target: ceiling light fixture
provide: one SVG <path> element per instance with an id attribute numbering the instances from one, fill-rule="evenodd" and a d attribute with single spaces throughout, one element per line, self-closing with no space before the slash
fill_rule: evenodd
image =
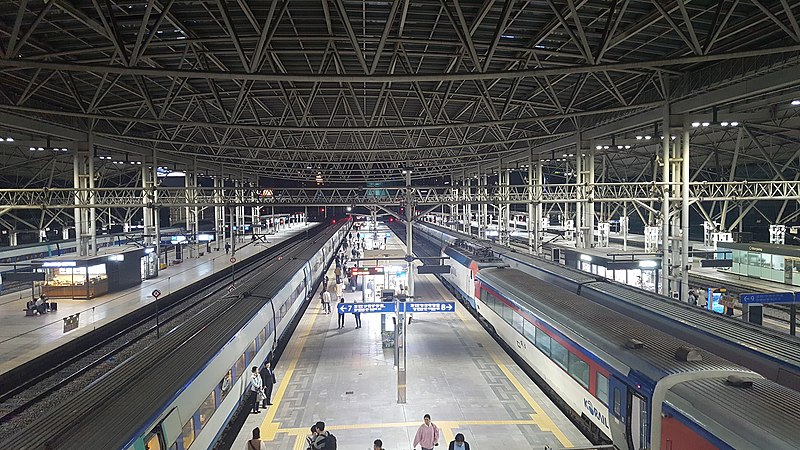
<path id="1" fill-rule="evenodd" d="M 8 137 L 4 140 L 6 140 L 6 142 L 14 142 L 14 139 L 12 137 Z"/>
<path id="2" fill-rule="evenodd" d="M 651 136 L 649 135 L 647 135 L 645 136 L 644 137 L 645 140 L 650 140 L 651 138 Z"/>
<path id="3" fill-rule="evenodd" d="M 636 138 L 636 140 L 641 140 L 644 138 L 640 135 L 637 135 Z"/>
<path id="4" fill-rule="evenodd" d="M 793 100 L 791 103 L 792 106 L 800 106 L 800 100 Z"/>
<path id="5" fill-rule="evenodd" d="M 692 122 L 692 127 L 696 128 L 700 126 L 700 123 L 698 122 Z"/>
<path id="6" fill-rule="evenodd" d="M 702 122 L 702 127 L 707 127 L 711 124 L 708 122 Z"/>
<path id="7" fill-rule="evenodd" d="M 734 121 L 729 124 L 733 127 L 735 127 L 739 125 L 739 123 L 738 122 Z"/>

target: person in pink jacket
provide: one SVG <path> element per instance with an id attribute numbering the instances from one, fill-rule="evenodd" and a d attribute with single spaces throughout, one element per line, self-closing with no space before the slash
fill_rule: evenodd
<path id="1" fill-rule="evenodd" d="M 418 429 L 413 442 L 413 449 L 420 445 L 423 450 L 433 450 L 433 446 L 438 446 L 439 434 L 439 430 L 437 426 L 431 422 L 430 414 L 424 414 L 424 422 Z"/>

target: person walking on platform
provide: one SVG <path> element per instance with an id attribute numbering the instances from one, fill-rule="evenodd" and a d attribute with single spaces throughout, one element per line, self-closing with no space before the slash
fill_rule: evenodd
<path id="1" fill-rule="evenodd" d="M 271 396 L 274 384 L 276 383 L 276 378 L 274 372 L 271 368 L 270 362 L 265 362 L 260 374 L 262 381 L 263 388 L 264 392 L 264 399 L 262 402 L 262 407 L 265 408 L 269 405 L 272 405 L 271 400 Z"/>
<path id="2" fill-rule="evenodd" d="M 251 384 L 250 389 L 252 393 L 253 397 L 252 406 L 252 413 L 260 413 L 259 404 L 260 400 L 259 397 L 263 396 L 263 385 L 257 366 L 252 366 Z"/>
<path id="3" fill-rule="evenodd" d="M 338 309 L 337 307 L 338 317 L 338 324 L 339 324 L 338 328 L 340 329 L 344 328 L 345 318 L 344 308 L 343 307 L 339 307 Z M 341 298 L 339 302 L 340 305 L 344 304 L 345 300 L 344 298 Z"/>
<path id="4" fill-rule="evenodd" d="M 463 433 L 457 433 L 454 440 L 450 442 L 448 450 L 470 450 L 470 445 L 466 442 Z"/>
<path id="5" fill-rule="evenodd" d="M 330 314 L 331 312 L 331 305 L 330 307 L 331 299 L 331 295 L 329 291 L 325 290 L 322 294 L 322 297 L 323 309 L 326 314 Z"/>
<path id="6" fill-rule="evenodd" d="M 431 418 L 429 414 L 424 414 L 424 422 L 418 429 L 413 442 L 412 448 L 416 449 L 419 444 L 422 450 L 433 450 L 434 446 L 438 446 L 439 434 L 439 429 L 435 424 L 431 422 Z"/>

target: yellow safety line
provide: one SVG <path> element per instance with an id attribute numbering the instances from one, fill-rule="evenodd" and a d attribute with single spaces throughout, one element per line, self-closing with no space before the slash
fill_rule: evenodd
<path id="1" fill-rule="evenodd" d="M 307 324 L 301 332 L 302 337 L 298 340 L 292 342 L 293 346 L 291 350 L 291 359 L 288 367 L 282 378 L 273 400 L 273 404 L 264 418 L 260 427 L 261 431 L 262 440 L 270 441 L 274 439 L 280 426 L 280 422 L 273 422 L 278 408 L 285 393 L 288 387 L 294 371 L 298 362 L 306 341 L 317 318 L 321 313 L 314 311 L 311 319 L 307 321 Z"/>

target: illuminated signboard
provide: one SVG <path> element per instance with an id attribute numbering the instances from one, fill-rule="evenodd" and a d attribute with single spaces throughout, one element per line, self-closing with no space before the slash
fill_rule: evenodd
<path id="1" fill-rule="evenodd" d="M 384 267 L 379 266 L 377 267 L 365 267 L 357 268 L 359 267 L 354 267 L 350 269 L 350 275 L 353 276 L 376 275 L 384 275 Z"/>
<path id="2" fill-rule="evenodd" d="M 187 240 L 186 236 L 182 235 L 177 235 L 175 236 L 171 236 L 170 239 L 171 243 L 174 244 L 186 242 Z"/>
<path id="3" fill-rule="evenodd" d="M 214 235 L 212 234 L 198 234 L 197 236 L 197 240 L 201 242 L 206 242 L 215 240 L 214 239 Z"/>
<path id="4" fill-rule="evenodd" d="M 44 267 L 75 267 L 77 262 L 73 261 L 52 261 L 50 262 L 45 262 L 41 265 Z"/>

